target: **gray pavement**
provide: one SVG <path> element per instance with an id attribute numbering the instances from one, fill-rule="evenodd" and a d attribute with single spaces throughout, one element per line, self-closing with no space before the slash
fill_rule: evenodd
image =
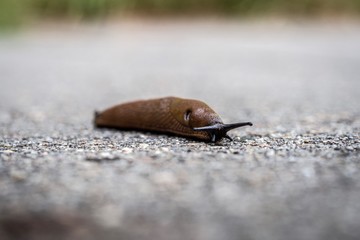
<path id="1" fill-rule="evenodd" d="M 356 22 L 301 22 L 271 21 L 267 22 L 203 21 L 156 21 L 135 20 L 118 23 L 91 25 L 49 25 L 12 35 L 1 35 L 0 43 L 0 239 L 186 239 L 203 240 L 227 239 L 360 239 L 360 24 Z M 93 112 L 125 101 L 165 96 L 169 95 L 203 100 L 219 113 L 225 122 L 252 121 L 254 126 L 232 131 L 233 143 L 225 140 L 217 144 L 208 144 L 171 136 L 137 132 L 125 132 L 92 129 Z"/>

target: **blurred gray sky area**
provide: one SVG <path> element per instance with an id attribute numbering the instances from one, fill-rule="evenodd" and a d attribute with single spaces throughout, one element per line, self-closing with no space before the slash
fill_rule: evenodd
<path id="1" fill-rule="evenodd" d="M 3 35 L 0 44 L 0 59 L 2 108 L 18 107 L 24 104 L 32 108 L 40 106 L 47 108 L 58 106 L 64 108 L 69 98 L 75 102 L 69 109 L 76 107 L 88 108 L 93 107 L 102 108 L 112 103 L 135 99 L 172 95 L 202 99 L 216 106 L 227 105 L 240 108 L 295 107 L 303 108 L 309 106 L 308 110 L 334 112 L 357 109 L 357 92 L 359 88 L 359 52 L 360 28 L 357 21 L 297 21 L 274 19 L 267 21 L 244 21 L 207 19 L 199 20 L 166 20 L 135 19 L 105 24 L 44 24 L 37 28 L 32 28 L 14 35 Z M 243 101 L 236 104 L 231 99 L 240 99 Z"/>

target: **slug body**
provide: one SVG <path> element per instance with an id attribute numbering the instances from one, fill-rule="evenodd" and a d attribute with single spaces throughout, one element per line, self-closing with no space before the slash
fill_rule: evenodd
<path id="1" fill-rule="evenodd" d="M 248 125 L 252 126 L 251 122 L 230 124 L 224 124 L 219 116 L 205 103 L 197 100 L 185 99 L 174 97 L 166 97 L 157 99 L 137 101 L 114 106 L 100 113 L 95 113 L 95 126 L 99 127 L 114 128 L 128 130 L 141 130 L 175 134 L 180 136 L 215 142 L 225 137 L 231 139 L 226 132 L 237 127 Z"/>

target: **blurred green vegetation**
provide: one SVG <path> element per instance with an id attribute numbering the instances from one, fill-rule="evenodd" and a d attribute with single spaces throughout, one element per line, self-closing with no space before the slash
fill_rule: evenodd
<path id="1" fill-rule="evenodd" d="M 15 26 L 26 22 L 26 20 L 47 17 L 84 19 L 95 18 L 99 18 L 117 15 L 128 14 L 151 15 L 203 15 L 208 14 L 246 16 L 268 14 L 274 15 L 274 14 L 290 16 L 297 15 L 303 15 L 344 14 L 359 15 L 360 11 L 360 0 L 0 0 L 0 26 Z"/>

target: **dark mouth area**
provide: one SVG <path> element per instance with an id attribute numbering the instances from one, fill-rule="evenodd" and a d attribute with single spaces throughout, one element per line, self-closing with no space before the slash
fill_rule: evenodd
<path id="1" fill-rule="evenodd" d="M 208 135 L 209 133 L 210 141 L 212 142 L 216 142 L 220 140 L 226 136 L 227 136 L 226 133 L 227 132 L 221 131 L 215 131 L 213 132 L 209 132 Z"/>

